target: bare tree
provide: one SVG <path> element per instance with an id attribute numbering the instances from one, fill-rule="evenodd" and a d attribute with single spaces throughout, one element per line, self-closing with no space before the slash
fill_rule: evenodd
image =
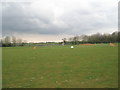
<path id="1" fill-rule="evenodd" d="M 17 41 L 17 43 L 20 47 L 22 44 L 22 39 L 18 38 Z"/>
<path id="2" fill-rule="evenodd" d="M 118 36 L 117 41 L 120 42 L 120 31 L 118 31 Z"/>
<path id="3" fill-rule="evenodd" d="M 86 35 L 81 35 L 80 37 L 82 41 L 88 41 L 88 36 Z"/>
<path id="4" fill-rule="evenodd" d="M 63 45 L 67 44 L 66 43 L 66 38 L 61 39 L 63 40 Z"/>
<path id="5" fill-rule="evenodd" d="M 17 40 L 15 36 L 12 36 L 12 40 L 13 46 L 16 46 Z"/>
<path id="6" fill-rule="evenodd" d="M 73 38 L 71 36 L 68 40 L 71 42 L 72 40 L 73 42 Z"/>
<path id="7" fill-rule="evenodd" d="M 11 46 L 11 40 L 10 36 L 6 36 L 2 41 L 5 46 Z"/>
<path id="8" fill-rule="evenodd" d="M 74 36 L 76 37 L 73 37 L 74 44 L 78 44 L 79 40 L 80 37 L 78 36 Z"/>

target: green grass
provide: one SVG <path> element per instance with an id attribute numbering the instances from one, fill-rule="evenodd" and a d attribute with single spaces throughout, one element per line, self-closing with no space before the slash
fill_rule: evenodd
<path id="1" fill-rule="evenodd" d="M 7 47 L 3 48 L 3 88 L 116 88 L 118 84 L 118 47 L 112 47 L 106 44 L 99 45 L 99 44 L 95 46 L 73 46 L 76 48 L 72 49 L 71 50 L 70 46 L 53 46 L 37 47 L 37 49 L 33 50 L 32 47 Z"/>

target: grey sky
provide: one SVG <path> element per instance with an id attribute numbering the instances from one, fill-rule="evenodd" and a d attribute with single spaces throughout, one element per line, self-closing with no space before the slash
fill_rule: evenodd
<path id="1" fill-rule="evenodd" d="M 64 37 L 68 37 L 76 35 L 87 34 L 98 33 L 96 32 L 105 33 L 110 33 L 118 30 L 117 28 L 118 18 L 117 13 L 118 15 L 118 0 L 37 0 L 39 1 L 36 0 L 29 2 L 6 2 L 8 3 L 3 2 L 2 5 L 2 25 L 3 35 L 14 35 L 28 40 L 29 41 L 59 41 Z"/>

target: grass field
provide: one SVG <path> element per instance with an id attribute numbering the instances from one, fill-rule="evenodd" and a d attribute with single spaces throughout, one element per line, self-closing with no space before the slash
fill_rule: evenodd
<path id="1" fill-rule="evenodd" d="M 54 88 L 113 88 L 118 87 L 118 47 L 112 47 L 106 44 L 97 44 L 99 45 L 91 46 L 74 46 L 74 49 L 71 49 L 70 46 L 53 46 L 37 47 L 37 48 L 33 50 L 32 47 L 4 47 L 3 50 L 3 88 L 49 88 L 47 87 Z"/>

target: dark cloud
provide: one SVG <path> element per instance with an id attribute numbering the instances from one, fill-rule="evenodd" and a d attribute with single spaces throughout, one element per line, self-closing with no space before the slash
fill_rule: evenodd
<path id="1" fill-rule="evenodd" d="M 5 3 L 1 6 L 3 6 L 2 11 L 2 24 L 3 34 L 15 34 L 13 33 L 24 34 L 54 34 L 52 35 L 59 34 L 68 34 L 72 35 L 83 34 L 94 32 L 109 32 L 114 30 L 117 29 L 117 6 L 114 6 L 113 5 L 111 0 L 108 1 L 111 3 L 107 5 L 109 6 L 102 5 L 94 1 L 89 2 L 84 5 L 80 4 L 79 6 L 78 0 L 74 1 L 72 1 L 68 4 L 65 5 L 59 2 L 61 4 L 59 4 L 53 0 L 53 2 L 52 4 L 48 2 L 48 4 L 45 2 L 40 2 L 39 4 L 29 3 Z M 72 4 L 72 2 L 76 2 L 77 5 Z M 66 1 L 70 2 L 67 0 L 66 0 Z M 116 5 L 118 3 L 114 4 Z M 72 7 L 70 6 L 73 5 Z"/>

